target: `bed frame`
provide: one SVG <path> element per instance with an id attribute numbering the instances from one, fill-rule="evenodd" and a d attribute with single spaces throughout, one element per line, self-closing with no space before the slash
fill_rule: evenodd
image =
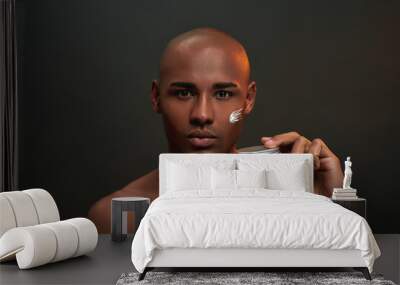
<path id="1" fill-rule="evenodd" d="M 148 271 L 158 268 L 210 268 L 211 270 L 219 268 L 230 268 L 236 271 L 244 271 L 252 269 L 278 268 L 338 268 L 350 267 L 362 272 L 366 279 L 371 280 L 371 276 L 359 250 L 306 249 L 270 249 L 236 248 L 170 248 L 168 249 L 159 249 L 155 250 L 153 258 L 149 263 L 143 272 L 139 276 L 139 280 L 143 279 Z M 159 158 L 159 186 L 159 194 L 161 195 L 166 192 L 167 173 L 166 169 L 167 160 L 170 161 L 186 159 L 193 161 L 198 161 L 206 159 L 209 161 L 222 159 L 226 160 L 243 159 L 251 159 L 255 158 L 254 154 L 209 154 L 205 157 L 194 154 L 189 154 L 161 154 Z M 305 172 L 309 182 L 305 191 L 313 192 L 313 157 L 309 154 L 257 154 L 257 159 L 269 156 L 268 159 L 281 159 L 285 156 L 290 159 L 301 160 L 305 161 L 309 166 Z"/>
<path id="2" fill-rule="evenodd" d="M 139 280 L 143 280 L 147 272 L 156 268 L 231 268 L 237 271 L 246 271 L 246 269 L 254 269 L 277 268 L 338 268 L 349 267 L 362 272 L 367 281 L 372 279 L 359 250 L 307 249 L 274 249 L 234 248 L 210 248 L 206 249 L 194 248 L 172 248 L 161 250 L 159 249 L 155 250 L 153 258 L 149 263 L 143 272 L 139 276 Z"/>

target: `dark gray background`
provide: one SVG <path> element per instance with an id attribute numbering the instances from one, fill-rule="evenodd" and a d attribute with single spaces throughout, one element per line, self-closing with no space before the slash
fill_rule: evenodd
<path id="1" fill-rule="evenodd" d="M 375 233 L 400 233 L 398 218 L 400 214 L 399 199 L 399 121 L 398 114 L 400 89 L 400 1 L 190 1 L 54 0 L 17 0 L 19 59 L 19 87 L 20 189 L 31 187 L 43 187 L 54 195 L 63 218 L 86 215 L 90 205 L 99 198 L 122 187 L 131 181 L 157 167 L 159 153 L 168 151 L 160 116 L 152 112 L 149 94 L 152 79 L 156 77 L 160 53 L 168 40 L 177 34 L 199 26 L 210 26 L 224 30 L 239 39 L 246 47 L 252 63 L 253 77 L 258 82 L 258 95 L 255 110 L 248 120 L 238 147 L 257 145 L 261 136 L 295 130 L 310 138 L 321 137 L 343 161 L 348 154 L 352 156 L 354 177 L 353 184 L 368 201 L 368 220 Z"/>

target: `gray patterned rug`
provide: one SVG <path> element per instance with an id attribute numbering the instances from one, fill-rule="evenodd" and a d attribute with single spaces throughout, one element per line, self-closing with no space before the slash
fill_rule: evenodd
<path id="1" fill-rule="evenodd" d="M 215 285 L 220 284 L 226 285 L 239 284 L 281 284 L 285 285 L 300 284 L 326 284 L 330 285 L 337 284 L 364 284 L 395 285 L 393 281 L 386 280 L 380 275 L 371 274 L 372 281 L 366 280 L 361 272 L 161 272 L 151 271 L 146 274 L 145 280 L 138 281 L 138 273 L 123 273 L 116 284 L 118 285 L 149 284 L 155 284 L 159 285 L 168 284 L 176 285 L 191 284 L 211 284 Z"/>

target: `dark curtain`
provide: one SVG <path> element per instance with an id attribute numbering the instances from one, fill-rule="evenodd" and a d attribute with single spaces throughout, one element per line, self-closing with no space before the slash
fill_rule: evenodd
<path id="1" fill-rule="evenodd" d="M 17 133 L 17 57 L 16 34 L 16 25 L 15 0 L 0 0 L 1 7 L 0 30 L 0 134 L 1 138 L 0 143 L 0 191 L 8 191 L 17 190 L 18 184 L 18 178 Z"/>

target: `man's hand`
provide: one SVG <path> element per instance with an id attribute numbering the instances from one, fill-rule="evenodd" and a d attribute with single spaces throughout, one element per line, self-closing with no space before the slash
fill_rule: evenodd
<path id="1" fill-rule="evenodd" d="M 329 197 L 331 196 L 334 187 L 341 187 L 343 179 L 343 173 L 340 161 L 336 155 L 329 149 L 325 142 L 318 138 L 311 141 L 303 136 L 302 136 L 296 132 L 289 132 L 270 137 L 262 137 L 261 140 L 262 144 L 267 148 L 274 148 L 279 147 L 281 152 L 292 153 L 309 153 L 313 155 L 314 159 L 314 192 Z"/>

